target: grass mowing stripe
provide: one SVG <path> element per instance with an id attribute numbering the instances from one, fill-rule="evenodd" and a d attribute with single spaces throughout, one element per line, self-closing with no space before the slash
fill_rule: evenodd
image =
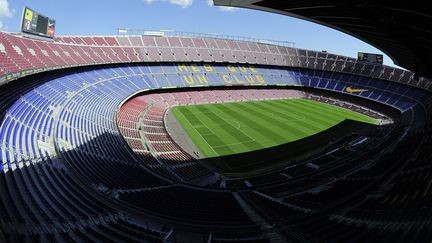
<path id="1" fill-rule="evenodd" d="M 335 124 L 327 121 L 317 122 L 315 119 L 316 115 L 301 110 L 295 107 L 287 106 L 288 105 L 278 107 L 278 104 L 261 104 L 262 109 L 266 109 L 274 112 L 273 115 L 281 119 L 281 121 L 292 125 L 295 129 L 299 129 L 305 132 L 308 136 L 314 134 L 318 131 L 321 131 L 330 127 Z M 303 112 L 302 117 L 293 117 L 297 119 L 292 120 L 293 116 L 287 114 L 301 114 Z M 285 113 L 279 112 L 283 108 Z"/>
<path id="2" fill-rule="evenodd" d="M 223 108 L 221 109 L 217 109 L 218 107 L 220 108 L 221 105 L 217 106 L 215 106 L 212 110 L 215 115 L 217 120 L 222 122 L 227 125 L 223 127 L 231 126 L 235 128 L 233 132 L 239 140 L 239 142 L 243 141 L 247 143 L 249 147 L 254 149 L 262 147 L 263 145 L 261 144 L 255 139 L 249 135 L 248 134 L 253 131 L 248 127 L 246 126 L 234 116 L 232 116 L 228 113 L 223 110 Z M 234 125 L 227 122 L 228 120 L 232 122 L 234 122 L 235 126 Z"/>
<path id="3" fill-rule="evenodd" d="M 331 110 L 334 114 L 336 114 L 340 117 L 344 117 L 344 118 L 348 117 L 350 119 L 359 121 L 373 124 L 377 124 L 377 120 L 357 112 L 352 111 L 348 109 L 328 104 L 319 102 L 315 102 L 310 100 L 304 99 L 300 99 L 297 101 L 301 103 L 304 105 L 309 107 L 313 107 L 320 106 L 320 110 L 321 109 Z"/>
<path id="4" fill-rule="evenodd" d="M 224 134 L 227 132 L 218 128 L 218 124 L 214 123 L 211 118 L 207 117 L 213 113 L 211 112 L 204 112 L 200 111 L 194 106 L 186 106 L 185 109 L 188 109 L 189 113 L 194 120 L 198 119 L 202 122 L 196 125 L 200 125 L 204 126 L 209 130 L 205 134 L 206 139 L 205 141 L 208 146 L 218 155 L 225 154 L 230 154 L 235 153 L 232 147 L 226 146 L 225 142 L 230 139 L 235 139 L 229 143 L 236 143 L 235 138 L 231 138 L 229 133 Z M 202 130 L 196 127 L 195 127 L 196 130 Z M 223 136 L 223 139 L 219 138 Z M 210 129 L 207 128 L 210 127 Z"/>
<path id="5" fill-rule="evenodd" d="M 260 118 L 254 120 L 250 119 L 250 114 L 235 108 L 237 103 L 234 103 L 229 105 L 225 104 L 221 104 L 225 109 L 233 114 L 236 114 L 237 117 L 245 123 L 255 127 L 255 129 L 263 135 L 268 137 L 271 140 L 277 143 L 282 143 L 287 140 L 286 138 L 273 130 L 274 126 L 270 123 L 264 119 Z M 265 124 L 266 126 L 262 125 L 260 124 Z"/>
<path id="6" fill-rule="evenodd" d="M 192 113 L 198 117 L 202 121 L 205 126 L 209 128 L 210 134 L 206 140 L 208 145 L 211 146 L 213 151 L 215 151 L 218 155 L 222 155 L 228 153 L 236 153 L 233 147 L 226 146 L 227 141 L 233 143 L 237 140 L 229 133 L 217 123 L 215 123 L 211 117 L 213 112 L 202 111 L 198 108 L 201 106 L 190 106 L 189 108 Z"/>
<path id="7" fill-rule="evenodd" d="M 333 123 L 338 123 L 342 121 L 347 118 L 350 118 L 350 116 L 345 115 L 335 112 L 331 109 L 327 109 L 317 104 L 317 105 L 295 101 L 295 102 L 291 103 L 291 106 L 296 107 L 305 111 L 305 112 L 309 112 L 315 114 L 315 120 L 316 120 L 322 123 L 329 122 Z"/>
<path id="8" fill-rule="evenodd" d="M 290 102 L 284 104 L 280 103 L 274 102 L 274 104 L 264 103 L 261 105 L 263 109 L 274 111 L 273 116 L 276 112 L 278 118 L 279 118 L 286 123 L 290 123 L 297 129 L 301 130 L 305 132 L 307 136 L 314 134 L 318 131 L 321 131 L 330 127 L 335 124 L 330 122 L 325 121 L 318 123 L 314 120 L 315 116 L 312 114 L 296 107 L 291 106 Z M 297 114 L 297 120 L 289 122 L 290 119 L 292 119 L 293 114 Z"/>
<path id="9" fill-rule="evenodd" d="M 375 119 L 366 116 L 349 110 L 323 103 L 302 99 L 259 101 L 215 104 L 196 105 L 172 108 L 183 112 L 181 116 L 178 112 L 173 112 L 192 140 L 205 156 L 211 157 L 251 151 L 270 147 L 286 143 L 307 137 L 327 129 L 347 119 L 376 124 Z"/>
<path id="10" fill-rule="evenodd" d="M 223 150 L 230 147 L 234 150 L 234 148 L 241 147 L 239 150 L 243 152 L 245 148 L 249 150 L 259 148 L 260 146 L 259 144 L 253 145 L 255 143 L 255 140 L 251 138 L 225 120 L 221 118 L 215 113 L 215 109 L 212 109 L 211 116 L 207 115 L 212 122 L 219 124 L 220 132 L 225 132 L 235 140 L 232 142 L 224 142 L 223 146 L 217 148 Z M 204 112 L 208 112 L 210 111 L 207 107 L 203 106 L 197 106 L 197 109 Z"/>
<path id="11" fill-rule="evenodd" d="M 255 106 L 253 108 L 250 106 L 239 103 L 238 104 L 240 108 L 241 106 L 243 110 L 258 119 L 265 117 L 266 120 L 274 126 L 274 130 L 280 134 L 286 135 L 288 131 L 289 132 L 290 137 L 301 138 L 307 136 L 308 133 L 305 132 L 295 127 L 295 123 L 291 123 L 283 122 L 274 117 L 273 117 L 265 111 L 261 114 Z"/>
<path id="12" fill-rule="evenodd" d="M 264 134 L 260 132 L 260 130 L 253 126 L 241 120 L 237 115 L 237 114 L 225 109 L 226 108 L 221 108 L 220 105 L 219 106 L 215 106 L 214 112 L 225 118 L 236 122 L 241 125 L 241 130 L 245 132 L 251 137 L 258 143 L 262 146 L 260 148 L 266 147 L 266 144 L 270 143 L 274 142 L 273 141 L 269 139 L 269 137 Z"/>
<path id="13" fill-rule="evenodd" d="M 276 108 L 285 110 L 295 112 L 295 114 L 302 114 L 304 117 L 304 123 L 308 125 L 309 126 L 304 126 L 306 127 L 310 126 L 318 129 L 322 129 L 324 128 L 333 126 L 336 123 L 340 122 L 342 120 L 333 118 L 333 119 L 328 118 L 326 119 L 322 118 L 322 116 L 327 114 L 328 113 L 324 114 L 319 110 L 306 110 L 302 107 L 300 106 L 294 105 L 292 101 L 290 102 L 275 102 L 275 103 L 270 104 Z"/>
<path id="14" fill-rule="evenodd" d="M 275 103 L 270 103 L 262 102 L 254 106 L 264 111 L 268 111 L 270 115 L 285 123 L 288 129 L 290 124 L 297 129 L 300 127 L 305 133 L 310 134 L 314 134 L 317 130 L 321 130 L 334 124 L 327 122 L 317 123 L 314 119 L 314 115 L 310 113 L 304 112 L 300 117 L 301 110 L 287 105 L 283 106 Z M 283 109 L 283 112 L 280 110 Z"/>
<path id="15" fill-rule="evenodd" d="M 179 110 L 181 110 L 181 114 L 185 119 L 188 123 L 187 129 L 186 130 L 189 135 L 195 132 L 200 136 L 193 136 L 193 141 L 199 148 L 201 152 L 207 156 L 216 156 L 218 155 L 216 151 L 214 151 L 207 141 L 204 134 L 210 133 L 207 130 L 206 133 L 203 133 L 204 127 L 200 131 L 196 129 L 197 124 L 198 125 L 202 123 L 189 111 L 188 107 L 179 107 Z M 176 111 L 176 109 L 173 110 Z"/>
<path id="16" fill-rule="evenodd" d="M 342 121 L 341 116 L 333 112 L 332 110 L 328 109 L 323 110 L 323 108 L 317 104 L 316 106 L 307 106 L 306 104 L 300 103 L 297 98 L 297 100 L 291 100 L 293 101 L 289 103 L 291 107 L 303 110 L 304 113 L 309 114 L 313 114 L 316 121 L 324 124 L 329 123 L 333 124 Z M 280 101 L 284 104 L 288 103 L 285 101 Z"/>
<path id="17" fill-rule="evenodd" d="M 206 126 L 208 129 L 208 134 L 217 136 L 218 137 L 219 136 L 214 133 L 223 132 L 225 131 L 218 131 L 222 129 L 219 126 L 219 124 L 213 122 L 212 117 L 211 119 L 212 112 L 204 112 L 200 110 L 198 106 L 191 106 L 190 105 L 189 110 L 194 116 L 199 118 L 202 124 Z M 219 142 L 216 138 L 216 140 L 212 140 L 208 142 L 213 146 L 221 146 L 225 145 L 225 142 L 221 140 Z M 225 137 L 225 140 L 230 139 L 228 132 L 227 134 L 219 134 L 224 137 Z"/>
<path id="18" fill-rule="evenodd" d="M 230 113 L 234 113 L 238 116 L 241 116 L 242 121 L 246 124 L 250 124 L 250 125 L 254 130 L 262 135 L 268 143 L 267 147 L 273 146 L 279 144 L 283 140 L 287 141 L 287 135 L 279 132 L 282 132 L 277 130 L 279 129 L 274 123 L 276 122 L 273 118 L 267 117 L 265 115 L 255 111 L 255 104 L 258 102 L 253 102 L 247 103 L 243 102 L 239 102 L 229 106 L 230 110 L 231 108 Z M 290 139 L 294 136 L 289 133 L 289 137 Z M 285 134 L 287 131 L 285 129 Z"/>
<path id="19" fill-rule="evenodd" d="M 378 124 L 378 120 L 365 115 L 357 112 L 352 111 L 346 108 L 339 107 L 324 103 L 318 103 L 322 108 L 323 109 L 329 109 L 343 117 L 347 117 L 350 119 L 363 122 L 377 125 Z M 314 104 L 309 101 L 310 100 L 304 100 L 303 102 L 311 106 Z"/>
<path id="20" fill-rule="evenodd" d="M 201 133 L 197 130 L 195 128 L 188 118 L 193 118 L 194 121 L 195 119 L 195 124 L 201 123 L 199 119 L 188 109 L 190 108 L 185 106 L 183 107 L 176 107 L 183 116 L 185 120 L 189 122 L 190 126 L 184 126 L 185 123 L 182 123 L 183 126 L 192 140 L 197 146 L 204 155 L 208 157 L 211 156 L 217 156 L 219 155 L 212 147 L 208 142 L 206 139 L 206 136 Z M 194 133 L 195 130 L 196 132 L 199 136 L 192 136 L 190 135 Z M 176 112 L 176 109 L 174 109 L 174 112 Z"/>

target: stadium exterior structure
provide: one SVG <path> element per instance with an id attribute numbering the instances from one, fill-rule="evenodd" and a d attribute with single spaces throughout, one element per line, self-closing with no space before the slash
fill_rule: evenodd
<path id="1" fill-rule="evenodd" d="M 405 201 L 396 197 L 410 192 L 399 183 L 412 175 L 419 180 L 412 185 L 428 191 L 428 177 L 415 172 L 420 168 L 431 169 L 424 163 L 430 159 L 428 151 L 432 137 L 428 131 L 432 101 L 430 95 L 431 81 L 423 78 L 415 81 L 413 73 L 387 66 L 358 62 L 354 59 L 333 54 L 247 41 L 213 38 L 146 36 L 128 36 L 58 37 L 51 42 L 26 38 L 16 34 L 0 32 L 1 96 L 0 156 L 1 162 L 0 241 L 71 241 L 230 242 L 330 241 L 353 237 L 367 231 L 369 239 L 378 235 L 385 240 L 408 237 L 424 241 L 431 239 L 427 203 L 430 198 L 428 193 L 416 195 L 412 202 L 423 213 L 416 215 L 415 222 L 407 221 L 404 214 L 388 219 L 384 212 L 369 217 L 360 213 L 379 210 L 381 198 L 394 196 L 394 212 L 403 209 Z M 349 99 L 354 110 L 368 103 L 366 112 L 382 105 L 398 113 L 395 122 L 369 133 L 366 141 L 362 138 L 347 149 L 342 147 L 313 161 L 284 168 L 279 171 L 248 178 L 221 178 L 192 158 L 166 159 L 155 156 L 153 149 L 133 145 L 134 136 L 141 136 L 132 129 L 143 122 L 163 130 L 162 120 L 150 119 L 133 110 L 134 106 L 147 106 L 148 115 L 158 119 L 164 116 L 159 109 L 133 96 L 182 88 L 223 87 L 231 92 L 231 86 L 244 86 L 258 90 L 268 87 L 276 93 L 280 89 L 294 89 L 310 98 L 345 106 Z M 173 95 L 161 97 L 177 104 L 188 97 Z M 257 98 L 261 91 L 257 91 L 249 96 Z M 344 234 L 336 235 L 342 229 L 349 229 Z"/>

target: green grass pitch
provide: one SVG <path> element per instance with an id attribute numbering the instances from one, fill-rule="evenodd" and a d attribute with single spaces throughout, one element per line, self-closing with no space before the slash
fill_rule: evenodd
<path id="1" fill-rule="evenodd" d="M 373 124 L 377 124 L 377 120 L 355 112 L 335 106 L 305 99 L 288 99 L 282 100 L 257 101 L 183 106 L 172 107 L 172 112 L 204 157 L 214 157 L 246 152 L 272 147 L 305 138 L 325 130 L 347 119 Z"/>

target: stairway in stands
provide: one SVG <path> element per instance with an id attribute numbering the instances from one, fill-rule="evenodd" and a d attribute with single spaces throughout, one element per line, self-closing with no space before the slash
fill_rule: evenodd
<path id="1" fill-rule="evenodd" d="M 250 218 L 253 221 L 259 226 L 261 231 L 262 231 L 269 241 L 271 243 L 281 243 L 290 242 L 287 239 L 275 231 L 273 226 L 266 220 L 262 217 L 252 208 L 245 202 L 237 192 L 233 192 L 234 197 L 237 201 L 244 211 Z"/>

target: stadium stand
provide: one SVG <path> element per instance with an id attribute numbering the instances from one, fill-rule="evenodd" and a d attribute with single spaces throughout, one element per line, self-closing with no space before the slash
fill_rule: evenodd
<path id="1" fill-rule="evenodd" d="M 420 1 L 413 2 L 409 1 L 392 2 L 388 1 L 379 2 L 366 0 L 361 4 L 353 5 L 345 2 L 335 1 L 329 1 L 323 6 L 321 1 L 310 1 L 304 2 L 298 1 L 286 2 L 279 2 L 275 0 L 214 0 L 214 4 L 235 7 L 239 7 L 276 13 L 299 18 L 326 26 L 348 34 L 373 45 L 385 53 L 397 64 L 402 67 L 417 73 L 416 77 L 422 76 L 430 78 L 432 74 L 429 67 L 432 65 L 429 57 L 432 53 L 428 49 L 429 44 L 425 40 L 430 39 L 430 19 L 426 18 L 430 10 L 430 5 L 424 3 Z M 397 32 L 391 31 L 398 28 Z M 360 66 L 356 68 L 360 71 Z M 391 75 L 389 72 L 385 75 Z"/>
<path id="2" fill-rule="evenodd" d="M 393 81 L 423 88 L 431 88 L 431 82 L 426 79 L 414 80 L 414 75 L 410 72 L 382 65 L 363 63 L 357 63 L 355 59 L 328 53 L 322 53 L 310 50 L 304 50 L 267 44 L 229 40 L 207 39 L 168 37 L 145 36 L 117 37 L 65 37 L 57 38 L 53 43 L 49 42 L 31 39 L 17 35 L 0 32 L 0 48 L 2 68 L 5 75 L 5 80 L 10 80 L 47 69 L 63 68 L 66 66 L 89 65 L 120 62 L 162 62 L 166 61 L 209 62 L 226 62 L 312 68 L 320 70 L 334 71 Z M 101 38 L 108 39 L 110 44 L 97 45 L 94 38 L 101 42 Z M 122 38 L 122 43 L 134 43 L 134 45 L 120 45 L 118 38 Z M 233 50 L 229 47 L 239 47 Z M 126 57 L 125 53 L 129 53 Z"/>
<path id="3" fill-rule="evenodd" d="M 429 200 L 430 188 L 429 168 L 431 139 L 429 119 L 431 115 L 430 79 L 415 80 L 412 73 L 391 67 L 358 62 L 351 58 L 325 53 L 247 41 L 211 38 L 134 36 L 82 36 L 58 37 L 52 42 L 32 39 L 15 34 L 0 32 L 0 81 L 2 85 L 0 92 L 0 177 L 0 240 L 15 242 L 48 241 L 93 242 L 283 242 L 289 239 L 315 242 L 348 240 L 367 241 L 375 238 L 407 240 L 412 237 L 425 242 L 431 239 Z M 395 121 L 369 133 L 366 142 L 357 147 L 344 144 L 333 152 L 259 175 L 239 178 L 223 178 L 182 150 L 167 132 L 163 116 L 169 107 L 184 104 L 217 103 L 305 96 L 381 118 L 388 115 L 381 106 L 388 107 Z M 309 90 L 319 90 L 334 93 L 329 95 Z M 354 98 L 345 100 L 346 95 Z"/>

